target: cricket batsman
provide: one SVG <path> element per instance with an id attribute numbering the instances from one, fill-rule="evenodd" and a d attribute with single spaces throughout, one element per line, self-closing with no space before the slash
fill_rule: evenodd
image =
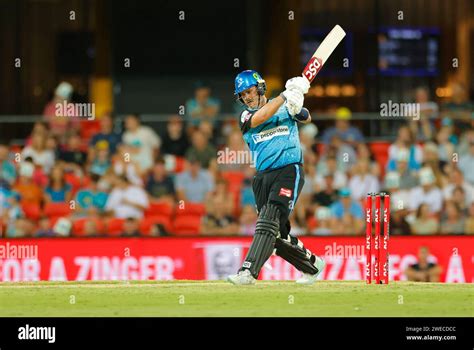
<path id="1" fill-rule="evenodd" d="M 305 77 L 296 77 L 288 80 L 285 86 L 286 90 L 277 97 L 268 101 L 265 96 L 266 83 L 256 71 L 246 70 L 235 76 L 235 97 L 247 107 L 241 114 L 239 123 L 244 139 L 255 159 L 257 173 L 253 180 L 252 186 L 255 197 L 258 216 L 255 234 L 249 250 L 241 268 L 237 274 L 228 277 L 228 281 L 237 285 L 247 285 L 255 283 L 264 264 L 274 252 L 304 274 L 296 282 L 302 284 L 313 284 L 325 265 L 324 260 L 305 248 L 299 239 L 290 235 L 290 226 L 289 217 L 295 205 L 304 183 L 303 158 L 299 137 L 297 123 L 311 123 L 311 117 L 307 109 L 303 108 L 304 94 L 308 92 L 310 84 Z"/>

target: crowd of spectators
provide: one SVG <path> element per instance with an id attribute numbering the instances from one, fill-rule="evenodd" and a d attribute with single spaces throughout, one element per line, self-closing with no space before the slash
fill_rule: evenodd
<path id="1" fill-rule="evenodd" d="M 0 226 L 6 237 L 44 237 L 77 235 L 76 229 L 86 236 L 109 236 L 113 220 L 120 220 L 113 232 L 123 236 L 184 234 L 189 233 L 215 235 L 253 235 L 257 218 L 252 190 L 252 179 L 256 171 L 251 163 L 242 163 L 228 155 L 220 158 L 219 153 L 226 149 L 239 156 L 248 153 L 236 120 L 221 121 L 217 119 L 221 104 L 206 84 L 201 83 L 196 87 L 195 96 L 186 102 L 186 116 L 173 115 L 159 129 L 145 125 L 137 114 L 128 114 L 123 121 L 123 130 L 119 130 L 112 114 L 105 114 L 96 121 L 80 121 L 54 115 L 52 104 L 70 99 L 72 86 L 63 82 L 58 86 L 53 100 L 44 110 L 45 119 L 34 124 L 30 135 L 19 150 L 0 143 Z M 414 99 L 421 105 L 421 117 L 418 121 L 408 118 L 405 123 L 398 122 L 396 137 L 392 142 L 367 141 L 364 132 L 351 121 L 351 112 L 346 108 L 337 108 L 334 125 L 317 134 L 317 114 L 313 116 L 314 123 L 300 127 L 300 137 L 304 154 L 305 184 L 291 217 L 292 233 L 298 235 L 358 235 L 364 232 L 364 203 L 367 192 L 385 192 L 391 195 L 391 233 L 397 235 L 456 234 L 474 234 L 474 131 L 472 122 L 443 115 L 446 110 L 461 114 L 465 99 L 455 95 L 450 103 L 440 106 L 430 100 L 426 89 L 417 89 Z M 160 219 L 143 224 L 150 217 Z M 179 212 L 185 213 L 177 220 Z"/>

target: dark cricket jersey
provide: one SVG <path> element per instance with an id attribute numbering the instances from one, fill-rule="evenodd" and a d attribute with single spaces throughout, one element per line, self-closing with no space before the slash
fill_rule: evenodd
<path id="1" fill-rule="evenodd" d="M 251 118 L 256 111 L 249 110 L 245 110 L 241 113 L 239 122 L 243 137 L 249 148 L 252 153 L 253 161 L 258 172 L 273 169 L 280 168 L 290 164 L 299 163 L 303 163 L 302 149 L 300 143 L 297 122 L 289 114 L 284 103 L 273 116 L 264 123 L 254 128 L 251 128 Z"/>

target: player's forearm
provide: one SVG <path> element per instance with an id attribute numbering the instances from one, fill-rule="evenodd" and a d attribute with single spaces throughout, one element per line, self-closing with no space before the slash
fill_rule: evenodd
<path id="1" fill-rule="evenodd" d="M 285 102 L 284 98 L 280 95 L 272 100 L 266 104 L 254 114 L 251 120 L 251 127 L 253 128 L 257 126 L 262 124 L 271 118 Z"/>

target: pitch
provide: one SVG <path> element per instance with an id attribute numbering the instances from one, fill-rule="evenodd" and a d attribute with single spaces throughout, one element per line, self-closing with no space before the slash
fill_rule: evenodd
<path id="1" fill-rule="evenodd" d="M 300 286 L 291 281 L 258 281 L 255 286 L 234 286 L 222 281 L 129 281 L 105 281 L 103 282 L 34 282 L 4 283 L 0 284 L 0 317 L 54 317 L 97 316 L 113 317 L 132 316 L 140 317 L 163 316 L 167 317 L 176 316 L 190 317 L 195 316 L 248 316 L 359 317 L 382 316 L 409 317 L 439 316 L 443 317 L 474 316 L 474 286 L 470 284 L 454 284 L 393 282 L 388 285 L 367 285 L 362 281 L 319 281 L 313 286 Z"/>

